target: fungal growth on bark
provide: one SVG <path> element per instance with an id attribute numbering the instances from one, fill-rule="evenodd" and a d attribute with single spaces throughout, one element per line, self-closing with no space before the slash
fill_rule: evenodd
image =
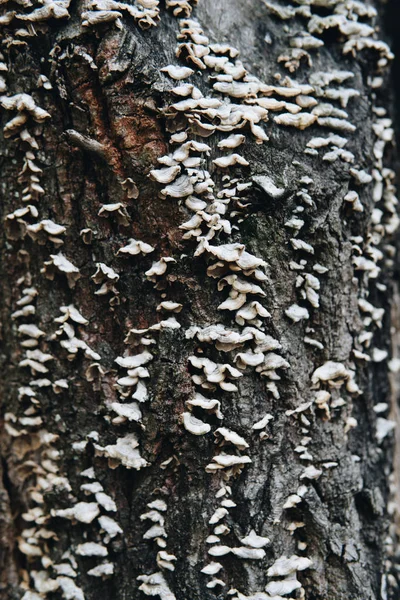
<path id="1" fill-rule="evenodd" d="M 1 7 L 0 85 L 2 182 L 1 302 L 1 377 L 0 599 L 137 600 L 150 596 L 166 600 L 395 600 L 399 595 L 399 378 L 398 203 L 396 191 L 396 61 L 388 31 L 388 3 L 383 0 L 129 0 L 90 0 L 76 4 L 63 0 L 6 0 Z"/>

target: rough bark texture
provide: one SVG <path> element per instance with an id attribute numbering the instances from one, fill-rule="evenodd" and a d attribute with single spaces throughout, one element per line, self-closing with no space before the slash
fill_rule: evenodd
<path id="1" fill-rule="evenodd" d="M 4 4 L 1 164 L 1 209 L 5 232 L 0 247 L 1 280 L 2 400 L 0 519 L 0 598 L 136 600 L 152 594 L 164 600 L 265 599 L 271 596 L 312 600 L 364 600 L 397 598 L 396 543 L 398 472 L 393 425 L 398 419 L 398 340 L 390 328 L 398 323 L 394 237 L 397 221 L 393 187 L 394 149 L 390 118 L 392 111 L 391 56 L 385 43 L 385 4 L 320 1 L 283 3 L 252 0 L 200 0 L 190 16 L 199 23 L 182 23 L 191 13 L 190 2 L 167 2 L 148 29 L 120 3 L 56 3 L 46 5 L 70 15 L 37 13 L 41 5 Z M 229 128 L 220 116 L 202 113 L 208 106 L 171 107 L 186 98 L 170 91 L 189 82 L 205 97 L 240 106 L 245 116 Z M 219 309 L 236 283 L 229 275 L 239 275 L 251 288 L 245 302 L 259 301 L 271 316 L 239 319 L 240 295 L 234 310 Z M 202 189 L 167 192 L 149 171 L 175 165 L 197 185 L 206 168 L 211 181 Z M 213 86 L 230 68 L 203 63 L 199 46 L 212 49 L 209 55 L 241 62 L 248 73 L 233 75 L 249 91 L 225 92 Z M 217 342 L 192 330 L 218 324 L 241 335 L 245 327 L 254 327 L 248 338 L 225 353 Z M 200 157 L 199 164 L 176 159 L 157 163 L 184 143 L 169 138 L 187 129 L 188 138 L 209 146 L 208 150 L 192 147 L 187 157 Z M 253 125 L 244 112 L 261 98 L 290 103 L 269 109 Z M 147 386 L 148 399 L 132 409 L 131 420 L 121 417 L 121 404 L 132 404 L 136 378 Z M 123 358 L 139 355 L 148 374 L 135 374 L 129 387 L 119 380 L 128 376 Z M 209 472 L 214 455 L 249 456 L 250 462 Z M 232 243 L 266 262 L 240 270 Z M 191 413 L 209 426 L 205 435 L 194 435 L 182 421 L 182 413 Z M 190 404 L 197 393 L 220 402 L 223 416 Z M 124 466 L 114 452 L 117 439 L 138 440 Z M 287 57 L 307 28 L 318 46 Z M 195 73 L 180 81 L 160 70 L 168 65 L 189 66 Z M 217 144 L 232 134 L 245 136 L 243 145 L 225 151 Z M 132 238 L 151 245 L 132 254 L 117 253 Z M 301 129 L 288 122 L 296 107 L 311 118 Z M 174 258 L 162 275 L 145 274 L 162 257 Z M 200 358 L 214 360 L 214 376 L 201 379 Z M 100 514 L 118 522 L 117 533 L 106 533 Z M 91 503 L 93 516 L 83 515 L 70 512 L 80 503 Z M 81 23 L 101 10 L 109 21 L 91 25 Z M 180 313 L 156 308 L 163 300 L 181 304 Z M 217 159 L 236 153 L 240 163 L 225 167 Z M 284 313 L 295 304 L 304 308 L 298 321 Z M 379 27 L 376 32 L 347 30 L 353 24 Z M 98 497 L 100 487 L 80 487 L 98 482 L 115 503 Z M 197 246 L 210 231 L 216 233 L 202 253 Z M 200 572 L 211 562 L 222 564 L 214 575 Z M 220 426 L 244 438 L 230 443 L 229 432 L 213 434 Z M 288 566 L 271 568 L 281 557 L 294 557 Z M 310 140 L 334 135 L 346 138 L 310 144 Z M 164 531 L 151 538 L 150 526 L 164 523 Z M 199 210 L 198 224 L 179 228 Z M 307 9 L 324 24 L 314 30 Z M 225 250 L 218 272 L 208 269 Z M 81 544 L 98 543 L 95 557 Z M 252 530 L 264 540 L 242 541 Z M 106 562 L 102 577 L 88 572 Z M 227 44 L 241 53 L 216 48 L 212 44 Z M 51 262 L 61 251 L 69 263 Z M 16 98 L 21 93 L 30 95 L 33 105 Z M 268 414 L 272 416 L 259 429 L 252 427 Z M 10 119 L 26 116 L 25 122 L 10 126 Z M 24 214 L 14 212 L 29 205 L 38 208 Z M 257 345 L 255 329 L 268 338 Z M 261 354 L 266 362 L 245 366 Z M 227 376 L 226 363 L 241 371 Z M 147 329 L 171 317 L 170 325 Z M 196 124 L 200 120 L 215 129 L 206 131 Z M 205 204 L 190 207 L 193 195 Z M 344 53 L 353 39 L 360 47 Z M 345 21 L 327 24 L 331 14 Z M 99 262 L 113 271 L 99 273 Z M 84 318 L 67 311 L 72 304 Z M 190 59 L 190 52 L 200 52 L 197 62 Z M 271 583 L 283 581 L 281 593 Z M 188 240 L 183 234 L 198 229 Z"/>

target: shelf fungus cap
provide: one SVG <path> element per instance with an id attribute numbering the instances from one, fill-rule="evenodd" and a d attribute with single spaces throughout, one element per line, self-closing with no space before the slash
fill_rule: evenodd
<path id="1" fill-rule="evenodd" d="M 272 179 L 272 178 L 266 175 L 257 175 L 252 177 L 252 181 L 255 183 L 271 197 L 277 199 L 282 198 L 285 193 L 285 188 L 278 187 Z"/>
<path id="2" fill-rule="evenodd" d="M 62 273 L 66 274 L 69 286 L 69 287 L 73 288 L 76 282 L 81 276 L 78 268 L 74 265 L 60 252 L 56 255 L 50 255 L 51 260 L 44 263 L 44 267 L 42 270 L 45 274 L 48 279 L 54 279 L 54 271 L 57 270 Z"/>
<path id="3" fill-rule="evenodd" d="M 264 354 L 260 352 L 258 353 L 254 353 L 249 350 L 248 352 L 243 352 L 236 355 L 234 359 L 239 369 L 244 369 L 248 366 L 254 367 L 258 366 L 263 363 L 264 359 Z"/>
<path id="4" fill-rule="evenodd" d="M 302 320 L 303 319 L 309 319 L 309 313 L 307 309 L 296 304 L 293 304 L 287 309 L 285 311 L 286 316 L 296 323 Z"/>
<path id="5" fill-rule="evenodd" d="M 179 66 L 173 65 L 169 65 L 160 69 L 161 71 L 167 73 L 172 79 L 177 80 L 182 80 L 187 78 L 194 73 L 193 69 L 186 67 Z"/>
<path id="6" fill-rule="evenodd" d="M 58 224 L 53 221 L 49 219 L 45 219 L 37 223 L 27 226 L 28 232 L 32 233 L 34 237 L 38 233 L 43 230 L 51 236 L 60 235 L 66 232 L 66 227 Z"/>
<path id="7" fill-rule="evenodd" d="M 195 252 L 195 256 L 199 256 L 204 252 L 206 252 L 217 257 L 219 260 L 227 262 L 237 262 L 240 258 L 245 249 L 245 245 L 238 243 L 233 243 L 225 244 L 218 246 L 214 246 L 208 243 L 207 238 L 202 238 Z"/>
<path id="8" fill-rule="evenodd" d="M 230 553 L 231 552 L 231 548 L 225 545 L 214 545 L 208 550 L 208 554 L 212 556 L 223 556 Z"/>
<path id="9" fill-rule="evenodd" d="M 146 531 L 143 535 L 143 539 L 155 539 L 159 537 L 167 537 L 167 535 L 165 529 L 162 525 L 156 524 L 155 524 Z"/>
<path id="10" fill-rule="evenodd" d="M 183 305 L 179 303 L 171 301 L 163 301 L 157 306 L 156 310 L 159 311 L 164 310 L 177 313 L 181 312 Z"/>
<path id="11" fill-rule="evenodd" d="M 218 142 L 218 148 L 223 149 L 233 149 L 237 147 L 242 144 L 245 140 L 245 136 L 242 134 L 231 134 L 226 138 Z"/>
<path id="12" fill-rule="evenodd" d="M 244 438 L 239 435 L 235 432 L 228 429 L 224 427 L 221 427 L 216 430 L 214 434 L 217 438 L 219 437 L 223 438 L 224 442 L 233 444 L 239 448 L 239 450 L 243 450 L 249 447 L 249 445 Z"/>
<path id="13" fill-rule="evenodd" d="M 273 581 L 268 583 L 265 588 L 265 591 L 272 596 L 285 596 L 302 587 L 301 583 L 297 579 L 290 578 L 280 581 Z"/>
<path id="14" fill-rule="evenodd" d="M 117 203 L 103 204 L 98 213 L 99 216 L 106 217 L 110 214 L 115 213 L 116 219 L 119 224 L 126 227 L 129 226 L 130 220 L 129 215 L 124 205 L 121 202 Z"/>
<path id="15" fill-rule="evenodd" d="M 283 505 L 283 509 L 287 509 L 295 507 L 298 504 L 302 501 L 302 498 L 297 494 L 291 494 L 286 500 L 285 504 Z"/>
<path id="16" fill-rule="evenodd" d="M 141 457 L 138 448 L 138 442 L 136 434 L 132 433 L 117 439 L 116 444 L 103 447 L 97 444 L 94 445 L 97 455 L 107 457 L 109 460 L 109 464 L 110 468 L 115 468 L 120 464 L 129 469 L 132 468 L 139 470 L 144 467 L 148 466 L 147 461 Z"/>
<path id="17" fill-rule="evenodd" d="M 267 413 L 262 419 L 255 423 L 252 427 L 253 430 L 260 430 L 265 428 L 268 424 L 270 420 L 273 420 L 273 416 L 271 414 Z"/>
<path id="18" fill-rule="evenodd" d="M 251 530 L 249 534 L 245 537 L 241 539 L 240 540 L 243 545 L 248 546 L 252 548 L 262 548 L 269 544 L 270 542 L 269 538 L 260 536 L 257 535 L 254 530 Z"/>
<path id="19" fill-rule="evenodd" d="M 171 183 L 161 190 L 161 195 L 165 197 L 169 196 L 173 198 L 183 198 L 189 196 L 194 193 L 194 188 L 192 183 L 190 179 L 187 175 L 182 175 L 176 179 Z"/>
<path id="20" fill-rule="evenodd" d="M 248 464 L 252 462 L 250 457 L 246 455 L 244 456 L 230 455 L 222 453 L 212 458 L 213 462 L 221 468 L 230 467 L 232 466 Z"/>
<path id="21" fill-rule="evenodd" d="M 208 524 L 212 525 L 217 523 L 223 519 L 228 513 L 228 510 L 224 508 L 217 508 L 216 510 L 211 517 Z"/>
<path id="22" fill-rule="evenodd" d="M 198 436 L 207 434 L 211 429 L 210 425 L 200 420 L 195 417 L 189 412 L 184 412 L 182 415 L 183 424 L 186 430 L 193 434 Z"/>
<path id="23" fill-rule="evenodd" d="M 153 263 L 151 268 L 145 272 L 146 277 L 150 278 L 155 280 L 155 276 L 161 276 L 166 272 L 167 268 L 167 264 L 171 262 L 175 263 L 177 261 L 171 257 L 161 257 L 160 260 Z"/>
<path id="24" fill-rule="evenodd" d="M 101 578 L 107 577 L 113 575 L 114 571 L 114 564 L 109 562 L 107 562 L 96 566 L 91 569 L 86 573 L 89 575 L 95 577 L 103 577 Z"/>
<path id="25" fill-rule="evenodd" d="M 274 117 L 274 121 L 279 125 L 290 126 L 303 130 L 315 123 L 317 119 L 317 115 L 309 113 L 302 112 L 297 114 L 285 113 Z"/>
<path id="26" fill-rule="evenodd" d="M 264 558 L 266 554 L 262 548 L 253 548 L 242 546 L 244 547 L 231 548 L 231 552 L 238 557 L 247 560 L 260 560 Z"/>
<path id="27" fill-rule="evenodd" d="M 142 418 L 142 414 L 138 404 L 136 402 L 124 404 L 124 403 L 113 402 L 110 406 L 111 410 L 113 410 L 120 417 L 122 417 L 131 421 L 140 422 Z"/>
<path id="28" fill-rule="evenodd" d="M 116 521 L 108 516 L 103 515 L 99 517 L 98 521 L 102 530 L 104 530 L 110 538 L 114 538 L 117 535 L 123 533 L 122 529 Z"/>
<path id="29" fill-rule="evenodd" d="M 200 571 L 203 573 L 209 575 L 213 575 L 219 572 L 223 567 L 221 563 L 216 562 L 212 562 L 208 564 Z"/>
<path id="30" fill-rule="evenodd" d="M 234 153 L 227 156 L 221 157 L 213 160 L 213 163 L 218 167 L 223 168 L 227 168 L 233 166 L 237 164 L 244 166 L 249 166 L 249 162 L 243 157 L 236 153 Z"/>
<path id="31" fill-rule="evenodd" d="M 256 271 L 258 267 L 266 267 L 267 263 L 262 259 L 253 255 L 245 250 L 244 250 L 236 262 L 238 268 L 244 271 L 246 275 L 251 274 Z M 260 271 L 257 275 L 260 276 Z M 248 271 L 249 273 L 245 272 Z"/>
<path id="32" fill-rule="evenodd" d="M 376 438 L 379 445 L 383 441 L 388 434 L 396 428 L 397 424 L 395 421 L 379 417 L 378 416 L 376 423 Z"/>
<path id="33" fill-rule="evenodd" d="M 229 286 L 234 290 L 240 293 L 247 294 L 256 294 L 265 297 L 266 295 L 260 286 L 248 280 L 242 278 L 236 274 L 230 274 L 220 279 L 217 285 L 218 290 L 221 291 L 224 287 Z"/>
<path id="34" fill-rule="evenodd" d="M 175 595 L 171 592 L 169 588 L 166 580 L 161 572 L 157 572 L 150 575 L 146 575 L 144 574 L 137 577 L 137 580 L 143 582 L 138 588 L 146 595 L 151 596 L 158 596 L 164 600 L 176 600 Z"/>
<path id="35" fill-rule="evenodd" d="M 290 364 L 281 356 L 273 352 L 271 352 L 265 355 L 265 359 L 263 364 L 256 368 L 257 372 L 263 373 L 263 371 L 275 370 L 279 368 L 285 369 L 290 368 Z"/>
<path id="36" fill-rule="evenodd" d="M 350 173 L 355 180 L 357 184 L 362 185 L 369 184 L 372 180 L 372 176 L 364 170 L 359 170 L 355 168 L 351 168 Z"/>
<path id="37" fill-rule="evenodd" d="M 165 501 L 160 499 L 157 499 L 147 504 L 147 507 L 155 510 L 165 512 L 167 509 L 167 505 Z"/>
<path id="38" fill-rule="evenodd" d="M 156 559 L 157 565 L 161 568 L 167 569 L 168 570 L 173 571 L 175 570 L 175 566 L 172 562 L 178 560 L 176 556 L 172 554 L 169 554 L 165 551 L 162 550 L 157 553 Z"/>
<path id="39" fill-rule="evenodd" d="M 203 396 L 200 393 L 196 393 L 195 397 L 187 401 L 186 404 L 189 406 L 196 406 L 202 408 L 207 411 L 214 412 L 218 420 L 223 418 L 222 412 L 221 414 L 220 408 L 221 404 L 219 400 L 215 399 L 209 399 Z"/>
<path id="40" fill-rule="evenodd" d="M 310 466 L 306 468 L 300 476 L 300 479 L 318 479 L 322 474 L 322 470 L 316 468 L 312 465 L 310 465 Z"/>
<path id="41" fill-rule="evenodd" d="M 172 166 L 159 169 L 155 169 L 150 171 L 150 177 L 155 181 L 161 184 L 167 184 L 173 182 L 181 171 L 181 167 L 178 165 L 172 165 Z"/>
<path id="42" fill-rule="evenodd" d="M 269 311 L 262 305 L 257 301 L 253 301 L 244 305 L 237 311 L 236 316 L 236 322 L 241 325 L 243 325 L 245 321 L 252 321 L 259 317 L 263 318 L 267 318 L 271 317 Z"/>
<path id="43" fill-rule="evenodd" d="M 76 550 L 76 554 L 82 556 L 107 556 L 108 552 L 106 547 L 100 544 L 93 542 L 86 542 L 77 546 Z"/>
<path id="44" fill-rule="evenodd" d="M 153 359 L 153 355 L 146 351 L 141 353 L 133 356 L 121 357 L 116 357 L 115 362 L 120 366 L 127 369 L 134 369 L 148 363 Z"/>
<path id="45" fill-rule="evenodd" d="M 320 384 L 320 382 L 331 382 L 339 379 L 344 381 L 350 378 L 350 371 L 346 368 L 344 364 L 332 361 L 328 361 L 315 370 L 311 378 L 312 384 L 316 386 Z"/>
<path id="46" fill-rule="evenodd" d="M 96 263 L 96 272 L 90 278 L 97 284 L 101 284 L 105 280 L 117 282 L 119 279 L 119 274 L 114 271 L 111 267 L 109 267 L 103 263 L 99 262 L 100 263 Z"/>
<path id="47" fill-rule="evenodd" d="M 141 253 L 146 254 L 150 253 L 154 251 L 154 249 L 151 245 L 139 240 L 140 241 L 131 238 L 126 246 L 121 247 L 118 251 L 116 255 L 123 254 L 137 255 Z"/>
<path id="48" fill-rule="evenodd" d="M 37 339 L 45 335 L 45 332 L 39 329 L 36 325 L 32 324 L 21 324 L 18 328 L 18 333 L 32 338 Z"/>
<path id="49" fill-rule="evenodd" d="M 246 294 L 236 293 L 231 292 L 229 297 L 223 302 L 218 306 L 218 310 L 224 310 L 235 311 L 241 308 L 246 302 L 247 297 Z"/>
<path id="50" fill-rule="evenodd" d="M 79 502 L 74 506 L 70 508 L 64 509 L 52 510 L 50 515 L 57 517 L 71 519 L 84 523 L 90 523 L 100 514 L 100 510 L 98 504 L 94 502 L 89 503 L 83 502 Z"/>
<path id="51" fill-rule="evenodd" d="M 276 576 L 284 576 L 309 568 L 313 564 L 311 559 L 305 557 L 301 557 L 294 555 L 288 558 L 285 555 L 277 559 L 272 566 L 268 569 L 267 574 L 269 577 Z"/>
<path id="52" fill-rule="evenodd" d="M 124 190 L 126 193 L 128 198 L 133 199 L 137 199 L 139 196 L 139 190 L 136 184 L 132 178 L 128 177 L 128 178 L 123 181 L 122 181 L 121 185 Z"/>
<path id="53" fill-rule="evenodd" d="M 90 322 L 81 315 L 81 314 L 72 304 L 67 306 L 61 306 L 60 309 L 64 316 L 53 319 L 56 323 L 61 323 L 65 322 L 70 319 L 75 322 L 82 325 L 86 325 Z"/>

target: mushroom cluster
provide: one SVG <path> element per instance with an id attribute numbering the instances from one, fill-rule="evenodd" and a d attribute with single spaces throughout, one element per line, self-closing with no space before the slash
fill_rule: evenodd
<path id="1" fill-rule="evenodd" d="M 25 524 L 18 539 L 18 549 L 32 564 L 40 565 L 39 570 L 32 569 L 29 574 L 32 578 L 34 591 L 27 589 L 30 576 L 26 577 L 24 598 L 27 600 L 41 597 L 59 588 L 76 587 L 76 598 L 84 598 L 83 593 L 75 584 L 72 578 L 77 576 L 70 563 L 58 564 L 52 559 L 52 551 L 59 538 L 52 527 L 52 516 L 47 504 L 47 494 L 70 494 L 71 487 L 67 478 L 61 474 L 59 465 L 60 453 L 56 447 L 58 436 L 45 429 L 41 411 L 40 391 L 43 389 L 57 394 L 68 388 L 68 383 L 65 379 L 50 380 L 50 370 L 47 365 L 56 358 L 48 351 L 49 336 L 33 322 L 36 314 L 35 304 L 38 296 L 36 288 L 31 285 L 23 288 L 21 297 L 17 302 L 17 309 L 13 314 L 13 319 L 19 322 L 18 332 L 22 339 L 21 344 L 26 356 L 19 363 L 20 368 L 28 368 L 33 376 L 27 384 L 19 386 L 18 395 L 19 407 L 23 411 L 21 417 L 9 412 L 5 414 L 5 430 L 12 439 L 18 439 L 18 468 L 23 478 L 32 477 L 32 483 L 29 488 L 28 506 L 22 517 Z M 21 278 L 20 285 L 31 283 L 30 275 Z M 63 558 L 74 563 L 74 558 L 70 555 Z"/>
<path id="2" fill-rule="evenodd" d="M 374 306 L 369 299 L 372 287 L 378 293 L 385 295 L 387 289 L 386 283 L 380 280 L 381 269 L 380 265 L 384 260 L 387 267 L 392 268 L 395 251 L 394 247 L 390 242 L 399 225 L 399 218 L 397 212 L 398 201 L 394 184 L 394 171 L 385 167 L 385 148 L 393 142 L 393 129 L 391 119 L 386 117 L 386 110 L 381 107 L 374 107 L 376 118 L 372 128 L 376 137 L 373 149 L 374 162 L 371 174 L 361 171 L 353 171 L 352 175 L 361 195 L 364 187 L 372 186 L 372 197 L 374 204 L 371 217 L 371 227 L 365 240 L 360 236 L 352 236 L 353 262 L 355 272 L 359 278 L 359 291 L 358 306 L 363 324 L 363 328 L 354 340 L 353 355 L 355 360 L 363 363 L 372 361 L 378 363 L 388 360 L 389 354 L 387 350 L 374 346 L 373 342 L 374 334 L 382 328 L 385 315 L 385 309 Z M 377 415 L 376 428 L 376 434 L 379 444 L 394 429 L 394 422 L 382 416 L 389 411 L 388 405 L 377 404 L 374 409 Z M 352 193 L 358 196 L 357 192 Z"/>
<path id="3" fill-rule="evenodd" d="M 0 96 L 0 105 L 4 110 L 18 113 L 7 122 L 3 129 L 4 137 L 19 140 L 24 152 L 23 165 L 18 177 L 18 182 L 23 186 L 21 199 L 24 204 L 5 217 L 5 229 L 7 237 L 12 240 L 22 239 L 27 233 L 35 240 L 41 241 L 48 239 L 57 246 L 63 243 L 59 236 L 65 232 L 65 228 L 55 223 L 49 218 L 35 223 L 39 215 L 38 203 L 45 192 L 40 182 L 40 177 L 43 171 L 37 163 L 37 153 L 39 146 L 37 138 L 40 134 L 40 125 L 50 118 L 50 114 L 39 106 L 31 94 L 22 93 L 11 96 Z"/>
<path id="4" fill-rule="evenodd" d="M 214 496 L 219 500 L 219 504 L 210 518 L 208 523 L 213 527 L 212 532 L 205 540 L 209 547 L 210 562 L 204 566 L 200 572 L 212 578 L 205 586 L 211 590 L 217 587 L 225 587 L 225 583 L 221 578 L 221 572 L 224 566 L 217 560 L 222 557 L 229 554 L 233 555 L 240 559 L 249 560 L 260 560 L 264 558 L 266 554 L 263 548 L 271 542 L 267 537 L 257 535 L 255 531 L 251 530 L 249 534 L 244 537 L 239 539 L 240 545 L 236 546 L 230 546 L 223 543 L 223 538 L 232 532 L 231 528 L 224 522 L 229 513 L 229 509 L 234 509 L 236 505 L 231 498 L 232 494 L 232 489 L 225 481 Z M 224 428 L 219 428 L 216 433 L 222 439 L 226 442 L 229 442 L 243 449 L 248 446 L 245 441 L 234 433 Z M 232 462 L 233 457 L 227 456 L 226 463 Z M 237 590 L 229 590 L 232 593 Z"/>
<path id="5" fill-rule="evenodd" d="M 116 502 L 104 490 L 102 485 L 97 480 L 92 466 L 79 474 L 89 482 L 81 484 L 80 490 L 89 500 L 74 502 L 71 507 L 64 509 L 53 509 L 51 513 L 53 518 L 70 520 L 74 524 L 88 525 L 96 521 L 99 531 L 95 532 L 90 528 L 90 533 L 97 541 L 86 541 L 79 544 L 72 551 L 76 557 L 95 557 L 104 558 L 108 556 L 107 546 L 113 538 L 122 533 L 121 526 L 108 514 L 117 512 Z M 114 573 L 114 564 L 107 559 L 87 571 L 89 576 L 106 578 Z M 74 556 L 70 554 L 69 558 L 71 565 L 66 564 L 56 565 L 55 570 L 60 574 L 65 576 L 76 577 L 76 571 L 78 565 Z"/>
<path id="6" fill-rule="evenodd" d="M 324 43 L 322 35 L 328 30 L 336 29 L 343 39 L 342 54 L 355 57 L 357 53 L 365 49 L 374 50 L 378 55 L 378 66 L 382 70 L 394 56 L 384 41 L 377 39 L 377 33 L 375 28 L 366 23 L 365 19 L 374 19 L 377 15 L 376 9 L 362 1 L 356 0 L 331 2 L 331 0 L 308 0 L 306 4 L 299 0 L 293 0 L 292 4 L 285 7 L 269 0 L 263 0 L 264 4 L 272 14 L 284 20 L 288 20 L 299 15 L 307 20 L 307 31 L 297 35 L 291 41 L 291 47 L 310 50 L 321 47 Z M 320 12 L 321 8 L 327 8 L 328 14 L 322 16 Z"/>
<path id="7" fill-rule="evenodd" d="M 143 582 L 138 588 L 147 595 L 158 595 L 162 598 L 173 600 L 175 597 L 169 588 L 167 583 L 161 571 L 174 571 L 177 557 L 166 550 L 167 546 L 167 533 L 165 529 L 165 514 L 167 510 L 167 504 L 163 499 L 157 498 L 147 504 L 148 510 L 140 515 L 140 521 L 150 521 L 151 525 L 143 535 L 143 539 L 155 541 L 159 549 L 156 556 L 156 562 L 160 571 L 150 575 L 141 575 L 137 577 L 138 581 Z"/>
<path id="8" fill-rule="evenodd" d="M 87 6 L 87 10 L 81 13 L 82 25 L 85 27 L 95 26 L 110 22 L 114 22 L 117 27 L 122 29 L 122 24 L 121 20 L 125 14 L 133 18 L 137 23 L 141 29 L 147 29 L 150 27 L 156 26 L 159 20 L 159 0 L 135 0 L 130 4 L 113 0 L 91 0 Z"/>
<path id="9" fill-rule="evenodd" d="M 96 265 L 96 271 L 91 277 L 95 284 L 101 286 L 95 291 L 95 295 L 101 296 L 111 294 L 111 297 L 109 303 L 111 307 L 119 305 L 119 292 L 115 285 L 119 279 L 119 274 L 112 268 L 101 262 L 97 262 Z"/>
<path id="10" fill-rule="evenodd" d="M 284 311 L 288 319 L 295 323 L 310 319 L 310 309 L 317 309 L 319 305 L 319 293 L 321 285 L 318 275 L 322 275 L 328 272 L 328 268 L 319 263 L 309 264 L 314 254 L 314 248 L 310 243 L 296 237 L 305 225 L 306 214 L 307 210 L 315 209 L 315 204 L 311 195 L 311 187 L 314 183 L 312 178 L 305 176 L 300 179 L 301 188 L 296 194 L 299 203 L 295 207 L 291 217 L 284 223 L 292 236 L 290 240 L 291 246 L 298 256 L 289 262 L 289 268 L 297 273 L 295 281 L 295 286 L 299 303 L 294 303 Z M 305 328 L 306 334 L 303 338 L 304 343 L 322 349 L 323 345 L 311 335 L 316 331 L 310 326 Z"/>
<path id="11" fill-rule="evenodd" d="M 173 79 L 184 82 L 172 88 L 172 94 L 181 98 L 166 108 L 165 113 L 170 119 L 171 144 L 181 144 L 174 152 L 159 159 L 162 167 L 151 172 L 150 177 L 162 186 L 160 197 L 175 198 L 194 214 L 189 220 L 181 225 L 185 240 L 198 242 L 193 256 L 207 258 L 207 275 L 218 280 L 218 291 L 228 288 L 228 297 L 218 306 L 219 310 L 233 312 L 236 325 L 244 329 L 228 329 L 221 324 L 190 328 L 185 337 L 195 338 L 202 344 L 214 344 L 219 352 L 238 350 L 234 357 L 235 367 L 225 361 L 217 362 L 206 357 L 203 351 L 189 357 L 196 394 L 186 404 L 189 410 L 181 414 L 181 421 L 186 430 L 195 435 L 207 435 L 211 430 L 210 424 L 192 414 L 200 406 L 205 414 L 214 413 L 219 419 L 223 418 L 220 400 L 208 397 L 209 392 L 235 393 L 238 389 L 236 382 L 250 366 L 268 379 L 267 388 L 274 397 L 280 398 L 276 382 L 281 378 L 276 371 L 289 368 L 289 363 L 276 351 L 281 349 L 279 342 L 264 332 L 264 320 L 270 318 L 270 313 L 257 298 L 267 295 L 261 286 L 268 278 L 264 271 L 267 263 L 247 251 L 243 243 L 215 243 L 214 239 L 231 235 L 237 228 L 227 217 L 240 221 L 240 213 L 229 208 L 234 200 L 238 209 L 246 209 L 246 197 L 254 182 L 236 176 L 233 180 L 228 174 L 221 175 L 222 187 L 219 192 L 214 174 L 230 168 L 245 169 L 249 162 L 235 150 L 244 143 L 244 135 L 234 131 L 249 126 L 258 144 L 268 139 L 258 122 L 267 119 L 268 110 L 284 112 L 275 119 L 277 123 L 293 125 L 302 129 L 317 121 L 317 116 L 302 111 L 302 107 L 287 100 L 298 97 L 306 107 L 316 105 L 303 100 L 314 90 L 311 86 L 302 86 L 287 79 L 282 86 L 267 86 L 248 74 L 239 61 L 230 62 L 239 53 L 229 46 L 211 45 L 196 21 L 180 21 L 181 32 L 176 55 L 185 58 L 190 68 L 170 65 L 163 70 Z M 249 445 L 241 435 L 221 426 L 215 433 L 223 445 L 230 444 L 235 451 L 219 451 L 206 467 L 206 472 L 218 473 L 227 480 L 238 473 L 252 458 L 239 452 Z M 193 133 L 208 138 L 219 131 L 228 132 L 230 136 L 218 142 L 218 149 L 231 152 L 213 160 L 212 171 L 206 171 L 198 154 L 212 152 L 210 145 L 192 140 Z M 200 90 L 186 80 L 192 76 L 194 69 L 215 71 L 211 79 L 214 91 L 225 96 L 224 113 L 218 98 L 205 98 Z M 260 549 L 230 548 L 219 544 L 218 535 L 214 532 L 208 539 L 211 557 L 231 553 L 242 558 L 262 558 L 265 552 Z M 315 306 L 318 302 L 319 281 L 315 275 L 304 274 L 304 293 Z M 299 251 L 314 254 L 313 246 L 295 237 L 304 223 L 295 215 L 290 225 L 295 229 L 292 246 Z M 275 197 L 285 193 L 265 175 L 258 177 L 257 184 L 268 188 Z M 260 432 L 261 440 L 266 435 L 264 431 L 273 416 L 267 413 L 253 425 L 253 431 Z M 223 565 L 211 563 L 203 572 L 210 575 L 217 574 Z M 307 205 L 313 202 L 304 187 L 298 194 Z M 210 581 L 209 587 L 225 584 L 220 577 Z M 227 514 L 227 507 L 221 506 L 217 511 L 218 518 Z M 311 479 L 313 475 L 310 468 L 302 474 Z M 323 265 L 316 265 L 317 273 L 325 272 Z M 313 181 L 305 177 L 302 185 L 307 185 Z M 192 136 L 184 129 L 189 124 Z M 292 522 L 292 532 L 299 525 Z M 276 94 L 284 100 L 275 99 Z"/>
<path id="12" fill-rule="evenodd" d="M 54 340 L 58 340 L 61 347 L 67 350 L 67 356 L 68 360 L 73 360 L 81 349 L 85 357 L 95 361 L 100 361 L 101 357 L 97 352 L 93 351 L 85 341 L 77 337 L 75 328 L 79 325 L 87 325 L 89 321 L 72 305 L 60 307 L 61 316 L 55 318 L 54 322 L 60 325 L 52 337 Z"/>
<path id="13" fill-rule="evenodd" d="M 46 278 L 53 280 L 57 272 L 58 273 L 65 274 L 70 288 L 74 288 L 77 281 L 81 276 L 79 268 L 75 265 L 60 251 L 57 255 L 50 254 L 50 261 L 45 261 L 41 272 L 45 274 Z"/>

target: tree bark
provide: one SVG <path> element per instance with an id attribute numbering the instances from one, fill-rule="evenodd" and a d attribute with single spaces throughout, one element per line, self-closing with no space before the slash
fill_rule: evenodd
<path id="1" fill-rule="evenodd" d="M 166 600 L 234 599 L 381 600 L 398 598 L 398 415 L 399 327 L 396 255 L 397 203 L 395 195 L 394 94 L 385 3 L 330 0 L 252 1 L 137 0 L 131 4 L 106 0 L 72 3 L 56 0 L 43 5 L 25 1 L 3 4 L 1 162 L 2 166 L 1 313 L 2 482 L 0 492 L 0 599 L 135 600 L 150 595 Z"/>

